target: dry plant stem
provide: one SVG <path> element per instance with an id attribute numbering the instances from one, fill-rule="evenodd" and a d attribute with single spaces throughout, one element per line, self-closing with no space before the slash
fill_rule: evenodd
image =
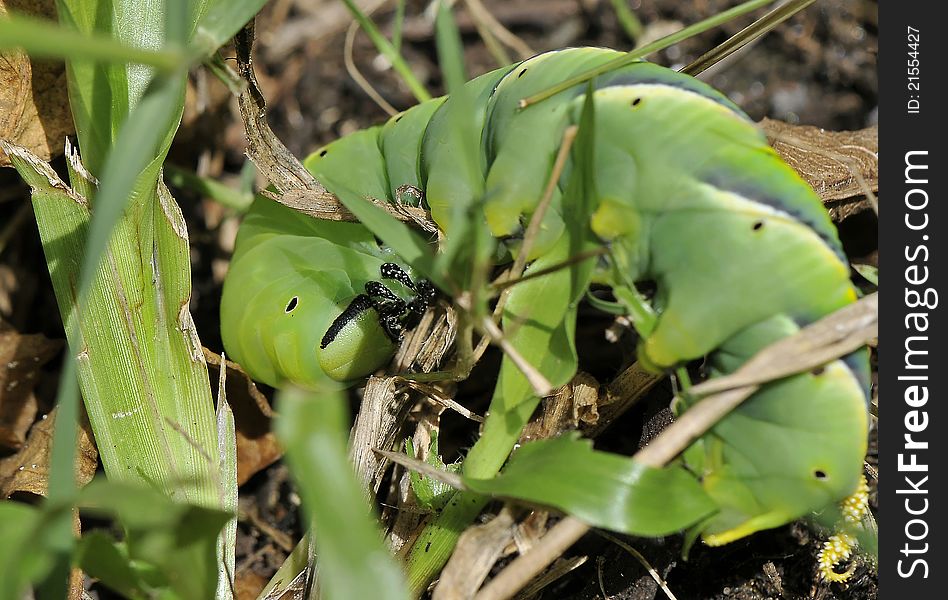
<path id="1" fill-rule="evenodd" d="M 736 388 L 760 384 L 818 366 L 846 353 L 848 348 L 858 348 L 877 336 L 878 324 L 878 292 L 874 292 L 855 303 L 831 314 L 813 325 L 806 328 L 800 334 L 785 338 L 769 346 L 754 356 L 732 374 L 703 382 L 692 387 L 689 391 L 691 395 L 700 396 Z M 786 360 L 787 357 L 801 357 L 799 362 Z"/>
<path id="2" fill-rule="evenodd" d="M 266 102 L 260 91 L 255 78 L 251 56 L 253 37 L 253 24 L 244 28 L 235 38 L 238 71 L 247 83 L 247 87 L 237 98 L 248 141 L 247 156 L 257 167 L 261 173 L 277 190 L 278 194 L 262 192 L 268 197 L 290 208 L 319 219 L 357 222 L 357 218 L 340 202 L 336 196 L 324 188 L 276 136 L 269 127 L 266 117 Z M 414 224 L 426 231 L 437 231 L 427 211 L 413 207 L 392 205 L 387 202 L 372 200 L 375 204 L 399 220 Z"/>
<path id="3" fill-rule="evenodd" d="M 529 254 L 539 234 L 543 219 L 548 209 L 569 155 L 569 152 L 578 132 L 578 127 L 573 125 L 566 128 L 563 134 L 560 147 L 541 199 L 534 211 L 524 237 L 523 243 L 510 274 L 511 278 L 519 277 L 524 271 Z"/>
<path id="4" fill-rule="evenodd" d="M 681 72 L 695 76 L 724 59 L 765 34 L 784 21 L 813 4 L 817 0 L 789 0 L 769 12 L 724 42 L 703 55 L 682 69 Z"/>
<path id="5" fill-rule="evenodd" d="M 390 116 L 396 115 L 398 111 L 388 102 L 387 102 L 362 74 L 355 63 L 353 57 L 354 40 L 360 28 L 358 21 L 354 20 L 347 30 L 344 45 L 344 61 L 347 72 L 360 88 L 381 108 Z"/>
<path id="6" fill-rule="evenodd" d="M 489 52 L 493 57 L 498 66 L 502 67 L 510 64 L 513 62 L 506 50 L 488 26 L 482 19 L 478 18 L 478 15 L 471 10 L 475 27 L 479 35 L 483 41 Z"/>
<path id="7" fill-rule="evenodd" d="M 532 581 L 516 596 L 516 600 L 531 600 L 545 588 L 567 574 L 580 567 L 588 561 L 588 556 L 583 555 L 555 561 L 552 566 L 541 575 Z"/>
<path id="8" fill-rule="evenodd" d="M 601 536 L 622 548 L 638 560 L 670 600 L 677 600 L 676 596 L 669 588 L 667 583 L 657 571 L 639 551 L 623 541 L 603 531 L 596 532 Z"/>
<path id="9" fill-rule="evenodd" d="M 517 367 L 528 381 L 537 396 L 542 397 L 548 395 L 553 391 L 553 387 L 547 379 L 512 346 L 491 318 L 484 317 L 481 324 L 488 337 L 501 348 L 505 354 Z"/>
<path id="10" fill-rule="evenodd" d="M 444 394 L 439 390 L 433 387 L 414 380 L 406 379 L 402 379 L 407 386 L 423 394 L 432 401 L 448 409 L 452 410 L 467 419 L 475 422 L 482 423 L 484 418 L 463 406 Z"/>
<path id="11" fill-rule="evenodd" d="M 443 570 L 431 600 L 465 600 L 471 597 L 471 590 L 477 590 L 488 575 L 493 565 L 502 555 L 505 548 L 513 541 L 516 524 L 513 514 L 509 507 L 504 507 L 498 515 L 487 523 L 469 528 L 460 537 L 454 553 Z"/>
<path id="12" fill-rule="evenodd" d="M 558 182 L 569 156 L 569 152 L 578 132 L 578 127 L 574 125 L 567 128 L 564 132 L 556 158 L 541 199 L 533 213 L 522 243 L 520 251 L 511 269 L 506 272 L 506 284 L 511 285 L 516 280 L 522 280 L 521 276 L 526 266 L 527 258 L 538 237 L 543 218 L 548 209 Z M 491 319 L 494 324 L 499 322 L 507 301 L 508 294 L 504 293 L 500 297 L 494 310 Z M 486 335 L 479 342 L 474 351 L 474 364 L 482 357 L 492 337 Z"/>
<path id="13" fill-rule="evenodd" d="M 533 550 L 519 557 L 475 595 L 475 600 L 498 600 L 510 598 L 529 581 L 564 552 L 590 529 L 586 524 L 576 519 L 569 517 L 558 522 Z"/>
<path id="14" fill-rule="evenodd" d="M 248 84 L 246 89 L 238 97 L 238 103 L 248 138 L 247 156 L 274 187 L 281 192 L 292 190 L 311 190 L 328 202 L 334 201 L 339 204 L 338 200 L 320 185 L 298 160 L 272 132 L 266 120 L 266 102 L 259 88 L 254 75 L 251 54 L 253 42 L 253 24 L 251 23 L 238 33 L 235 39 L 238 72 Z"/>
<path id="15" fill-rule="evenodd" d="M 563 261 L 540 270 L 534 271 L 517 279 L 513 279 L 505 278 L 505 280 L 492 284 L 492 288 L 499 291 L 504 291 L 519 284 L 538 278 L 563 269 L 577 263 L 602 255 L 609 254 L 610 250 L 607 246 L 601 247 L 579 253 Z"/>
<path id="16" fill-rule="evenodd" d="M 798 333 L 766 348 L 752 358 L 747 364 L 767 365 L 773 361 L 793 366 L 794 373 L 815 368 L 836 357 L 847 354 L 863 346 L 877 334 L 878 318 L 877 293 L 854 303 L 805 328 Z M 756 391 L 758 384 L 730 389 L 708 397 L 694 405 L 650 443 L 631 458 L 638 463 L 656 468 L 663 467 L 742 402 Z M 588 531 L 589 527 L 577 519 L 568 517 L 558 523 L 540 542 L 534 550 L 517 558 L 478 593 L 475 600 L 497 600 L 509 598 Z M 734 373 L 735 381 L 752 381 L 756 379 L 747 374 L 743 367 Z M 828 358 L 817 343 L 834 348 L 835 355 Z M 703 384 L 691 388 L 690 392 L 701 393 Z M 800 354 L 786 354 L 788 348 Z"/>
<path id="17" fill-rule="evenodd" d="M 499 22 L 487 8 L 482 4 L 481 0 L 464 0 L 465 4 L 469 10 L 476 23 L 481 23 L 498 39 L 514 50 L 518 54 L 520 59 L 526 59 L 536 54 L 536 52 L 520 38 L 511 32 Z"/>

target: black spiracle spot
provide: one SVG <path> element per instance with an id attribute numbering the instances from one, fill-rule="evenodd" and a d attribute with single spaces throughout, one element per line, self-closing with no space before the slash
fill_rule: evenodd
<path id="1" fill-rule="evenodd" d="M 524 68 L 517 74 L 518 79 L 522 77 L 527 71 L 529 69 L 525 68 Z"/>
<path id="2" fill-rule="evenodd" d="M 293 296 L 288 302 L 285 308 L 285 313 L 290 313 L 298 306 L 299 300 L 298 296 Z"/>
<path id="3" fill-rule="evenodd" d="M 318 154 L 318 156 L 323 157 L 328 153 L 328 150 L 326 149 L 322 149 Z"/>
<path id="4" fill-rule="evenodd" d="M 819 469 L 815 469 L 813 473 L 814 477 L 819 480 L 825 480 L 829 477 L 828 476 L 825 471 Z"/>
<path id="5" fill-rule="evenodd" d="M 765 224 L 764 221 L 757 221 L 753 224 L 752 228 L 754 231 L 758 231 L 762 230 Z"/>
<path id="6" fill-rule="evenodd" d="M 641 104 L 642 100 L 639 96 L 631 101 L 631 105 L 633 108 L 638 106 Z"/>

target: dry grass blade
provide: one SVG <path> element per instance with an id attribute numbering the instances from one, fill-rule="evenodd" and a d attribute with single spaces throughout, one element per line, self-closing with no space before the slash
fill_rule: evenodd
<path id="1" fill-rule="evenodd" d="M 640 552 L 620 539 L 605 532 L 599 531 L 598 534 L 608 540 L 622 548 L 630 554 L 641 564 L 670 600 L 677 600 L 677 598 L 667 585 L 667 583 L 657 571 Z"/>
<path id="2" fill-rule="evenodd" d="M 541 198 L 531 217 L 518 255 L 513 265 L 505 274 L 505 281 L 499 282 L 500 286 L 508 286 L 526 279 L 521 277 L 525 269 L 529 254 L 539 234 L 543 218 L 548 209 L 567 160 L 578 131 L 578 126 L 570 126 L 564 131 L 559 149 Z M 499 299 L 494 309 L 491 322 L 496 325 L 500 320 L 507 302 L 508 294 L 503 293 Z M 475 363 L 481 358 L 491 338 L 496 341 L 496 336 L 490 335 L 480 340 L 473 354 Z M 542 274 L 550 272 L 547 268 Z M 495 289 L 505 289 L 499 287 Z"/>
<path id="3" fill-rule="evenodd" d="M 718 63 L 751 42 L 770 31 L 782 22 L 813 4 L 817 0 L 791 0 L 774 9 L 718 46 L 709 51 L 681 70 L 681 72 L 691 75 L 696 76 L 708 68 Z"/>
<path id="4" fill-rule="evenodd" d="M 360 28 L 358 21 L 353 21 L 347 30 L 344 45 L 344 60 L 346 69 L 350 76 L 363 91 L 381 108 L 390 116 L 396 115 L 398 111 L 387 101 L 380 94 L 362 74 L 355 63 L 353 56 L 354 42 L 356 36 Z"/>
<path id="5" fill-rule="evenodd" d="M 247 155 L 271 184 L 280 192 L 295 190 L 310 190 L 316 193 L 328 203 L 334 201 L 339 204 L 338 200 L 322 186 L 315 179 L 277 137 L 270 128 L 266 118 L 266 102 L 260 90 L 255 77 L 251 55 L 253 43 L 254 30 L 252 22 L 239 32 L 235 39 L 238 73 L 247 83 L 247 87 L 238 97 L 238 104 L 248 140 Z"/>
<path id="6" fill-rule="evenodd" d="M 358 218 L 341 203 L 336 196 L 325 190 L 303 189 L 293 189 L 277 194 L 264 190 L 261 194 L 289 208 L 318 219 L 336 221 L 359 222 Z M 400 221 L 417 225 L 424 231 L 431 233 L 437 232 L 437 225 L 431 220 L 430 213 L 424 209 L 405 205 L 393 204 L 375 199 L 370 199 L 372 203 Z"/>
<path id="7" fill-rule="evenodd" d="M 584 555 L 556 560 L 551 567 L 538 577 L 533 580 L 516 595 L 516 600 L 530 600 L 536 597 L 543 589 L 569 573 L 580 567 L 588 561 L 588 556 Z"/>
<path id="8" fill-rule="evenodd" d="M 793 365 L 796 373 L 814 368 L 836 357 L 844 355 L 864 345 L 876 335 L 878 316 L 877 293 L 840 310 L 763 350 L 748 362 L 771 369 L 770 374 L 783 372 L 787 370 L 770 367 L 777 357 L 780 362 Z M 726 391 L 707 397 L 686 412 L 648 445 L 633 456 L 634 461 L 660 469 L 754 392 L 759 384 L 758 377 L 749 375 L 742 368 L 734 374 L 741 376 L 724 387 Z M 517 558 L 478 593 L 475 600 L 498 600 L 512 597 L 521 588 L 588 531 L 589 527 L 577 519 L 568 517 L 557 523 L 533 550 Z M 690 391 L 702 393 L 715 387 L 700 384 Z M 758 383 L 732 389 L 735 381 L 753 381 Z"/>
<path id="9" fill-rule="evenodd" d="M 481 24 L 495 37 L 511 48 L 518 54 L 520 59 L 526 59 L 536 54 L 536 52 L 520 38 L 511 32 L 499 22 L 487 8 L 482 4 L 481 0 L 463 0 L 470 11 L 472 16 L 476 23 Z"/>
<path id="10" fill-rule="evenodd" d="M 499 346 L 521 372 L 530 384 L 537 396 L 541 398 L 550 394 L 554 388 L 544 375 L 524 358 L 520 353 L 505 337 L 503 333 L 491 318 L 486 317 L 481 320 L 481 326 L 490 340 Z"/>
<path id="11" fill-rule="evenodd" d="M 878 291 L 848 306 L 805 328 L 798 334 L 781 340 L 769 346 L 746 362 L 742 367 L 730 375 L 709 380 L 690 388 L 689 394 L 701 396 L 736 388 L 757 385 L 816 367 L 867 344 L 869 340 L 878 336 Z"/>
<path id="12" fill-rule="evenodd" d="M 461 536 L 451 558 L 443 570 L 431 600 L 465 600 L 472 597 L 472 590 L 478 589 L 488 575 L 495 562 L 502 556 L 505 549 L 514 539 L 515 519 L 509 507 L 504 507 L 497 516 L 485 524 L 468 528 Z"/>
<path id="13" fill-rule="evenodd" d="M 277 190 L 278 194 L 262 192 L 268 197 L 290 208 L 319 219 L 354 222 L 358 220 L 342 203 L 337 197 L 322 186 L 271 130 L 266 118 L 266 102 L 256 81 L 251 56 L 253 44 L 253 25 L 249 24 L 235 38 L 238 74 L 248 83 L 238 97 L 238 103 L 248 142 L 247 155 L 261 173 Z M 401 221 L 414 223 L 424 231 L 435 233 L 437 228 L 426 211 L 409 206 L 395 205 L 373 199 L 373 203 Z"/>
<path id="14" fill-rule="evenodd" d="M 470 410 L 447 396 L 438 389 L 432 386 L 416 381 L 405 379 L 404 381 L 408 387 L 420 392 L 433 402 L 457 413 L 469 420 L 480 423 L 484 423 L 484 417 Z"/>
<path id="15" fill-rule="evenodd" d="M 349 458 L 362 485 L 362 490 L 376 492 L 379 488 L 383 474 L 388 465 L 385 461 L 379 460 L 374 450 L 378 448 L 387 449 L 395 447 L 411 404 L 409 395 L 395 393 L 395 377 L 369 377 L 363 395 L 363 400 L 351 431 L 349 441 Z"/>

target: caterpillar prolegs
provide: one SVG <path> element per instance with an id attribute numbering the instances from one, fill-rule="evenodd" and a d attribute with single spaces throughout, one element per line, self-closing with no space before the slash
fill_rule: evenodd
<path id="1" fill-rule="evenodd" d="M 654 328 L 638 342 L 639 360 L 656 369 L 668 369 L 707 355 L 715 376 L 732 372 L 758 350 L 857 299 L 836 232 L 817 196 L 773 151 L 751 121 L 723 95 L 691 77 L 645 62 L 630 64 L 521 110 L 519 100 L 616 57 L 617 52 L 596 48 L 575 48 L 546 53 L 477 78 L 467 84 L 469 136 L 458 135 L 454 96 L 427 101 L 396 116 L 383 125 L 360 131 L 318 149 L 305 164 L 331 192 L 343 185 L 364 197 L 394 201 L 407 186 L 421 191 L 445 239 L 449 239 L 463 217 L 455 207 L 481 203 L 482 216 L 500 249 L 516 255 L 524 228 L 541 197 L 566 128 L 579 122 L 590 89 L 595 110 L 592 165 L 596 187 L 590 228 L 610 250 L 594 280 L 619 288 L 647 279 L 656 283 Z M 386 364 L 396 343 L 383 324 L 385 316 L 371 303 L 351 308 L 369 281 L 381 281 L 382 264 L 401 262 L 360 224 L 316 221 L 275 204 L 257 202 L 241 228 L 222 303 L 223 336 L 227 352 L 257 378 L 274 386 L 289 380 L 316 388 L 344 385 Z M 868 368 L 866 353 L 860 351 L 815 371 L 768 384 L 691 447 L 682 460 L 721 509 L 701 527 L 707 543 L 724 543 L 763 528 L 775 527 L 847 497 L 859 484 L 866 447 Z M 527 259 L 541 257 L 555 245 L 567 225 L 563 193 L 576 166 L 569 160 Z M 404 303 L 418 295 L 410 286 L 398 284 Z M 344 334 L 320 349 L 320 343 L 331 328 Z M 474 168 L 461 163 L 463 155 L 480 159 Z"/>

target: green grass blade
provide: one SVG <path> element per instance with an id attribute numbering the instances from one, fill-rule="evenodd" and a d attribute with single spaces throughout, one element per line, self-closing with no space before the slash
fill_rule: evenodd
<path id="1" fill-rule="evenodd" d="M 411 70 L 407 63 L 388 40 L 382 34 L 371 19 L 357 6 L 353 0 L 343 0 L 351 13 L 369 37 L 379 52 L 389 60 L 394 68 L 419 102 L 428 101 L 432 97 Z"/>
<path id="2" fill-rule="evenodd" d="M 716 504 L 705 492 L 694 476 L 680 468 L 658 469 L 637 463 L 626 456 L 593 450 L 591 440 L 580 439 L 577 432 L 557 438 L 532 442 L 517 450 L 502 473 L 491 479 L 464 478 L 465 484 L 473 491 L 557 508 L 593 526 L 633 535 L 648 536 L 661 536 L 679 532 L 718 511 Z"/>
<path id="3" fill-rule="evenodd" d="M 522 100 L 520 105 L 523 107 L 531 105 L 592 79 L 597 76 L 630 64 L 648 55 L 666 48 L 694 36 L 721 25 L 773 2 L 773 0 L 749 0 L 737 6 L 701 21 L 632 51 L 613 60 L 563 81 L 559 84 Z"/>
<path id="4" fill-rule="evenodd" d="M 277 402 L 279 416 L 275 424 L 275 430 L 286 451 L 286 457 L 297 482 L 306 512 L 312 520 L 315 533 L 320 594 L 323 599 L 369 598 L 381 600 L 400 600 L 408 598 L 401 572 L 383 544 L 379 530 L 371 519 L 367 499 L 351 469 L 347 453 L 347 436 L 349 428 L 347 401 L 340 392 L 316 395 L 291 389 L 280 392 Z"/>
<path id="5" fill-rule="evenodd" d="M 199 21 L 192 44 L 202 55 L 209 55 L 223 45 L 260 11 L 267 0 L 209 0 L 206 11 Z"/>
<path id="6" fill-rule="evenodd" d="M 393 21 L 392 42 L 393 49 L 399 54 L 401 51 L 402 39 L 406 5 L 406 0 L 397 0 L 396 2 L 395 13 Z"/>
<path id="7" fill-rule="evenodd" d="M 734 53 L 761 36 L 767 33 L 781 23 L 813 4 L 817 0 L 793 0 L 777 7 L 721 44 L 704 54 L 693 62 L 682 69 L 681 72 L 695 76 Z"/>
<path id="8" fill-rule="evenodd" d="M 43 576 L 52 566 L 43 546 L 37 538 L 37 529 L 41 526 L 43 515 L 41 511 L 31 506 L 4 499 L 0 504 L 0 539 L 4 540 L 0 547 L 0 600 L 21 600 L 26 597 L 27 585 Z"/>
<path id="9" fill-rule="evenodd" d="M 462 89 L 468 78 L 465 70 L 462 45 L 460 35 L 453 17 L 450 7 L 446 1 L 438 0 L 435 26 L 436 42 L 440 67 L 447 85 L 448 94 L 456 94 Z"/>
<path id="10" fill-rule="evenodd" d="M 644 32 L 644 28 L 641 22 L 629 7 L 626 0 L 610 0 L 616 14 L 616 18 L 630 40 L 638 42 Z"/>
<path id="11" fill-rule="evenodd" d="M 125 543 L 128 561 L 122 572 L 116 572 L 112 563 L 96 562 L 93 554 L 86 552 L 87 561 L 82 565 L 94 578 L 100 574 L 89 570 L 94 566 L 107 568 L 103 575 L 114 577 L 121 574 L 123 584 L 129 584 L 129 574 L 147 565 L 158 582 L 148 582 L 166 589 L 164 597 L 173 597 L 185 600 L 205 600 L 213 597 L 217 582 L 216 540 L 221 529 L 233 517 L 231 513 L 195 505 L 174 502 L 161 492 L 141 487 L 115 483 L 101 479 L 93 482 L 80 493 L 79 506 L 88 513 L 117 520 L 125 533 Z M 123 548 L 115 548 L 114 558 L 120 558 Z"/>
<path id="12" fill-rule="evenodd" d="M 52 22 L 16 14 L 0 18 L 0 49 L 22 48 L 33 57 L 109 62 L 114 63 L 134 63 L 149 66 L 164 72 L 169 72 L 180 68 L 188 62 L 188 55 L 182 50 L 168 49 L 156 50 L 134 47 L 102 34 L 84 34 Z"/>
<path id="13" fill-rule="evenodd" d="M 218 454 L 220 479 L 220 508 L 233 515 L 221 530 L 217 542 L 217 568 L 218 572 L 216 598 L 220 600 L 232 600 L 235 582 L 236 560 L 236 545 L 238 500 L 237 465 L 237 444 L 234 415 L 224 393 L 225 385 L 226 369 L 221 368 L 220 373 L 217 413 Z"/>
<path id="14" fill-rule="evenodd" d="M 410 265 L 437 286 L 444 288 L 446 283 L 443 277 L 435 271 L 434 264 L 435 257 L 431 246 L 405 224 L 377 206 L 363 198 L 341 182 L 326 180 L 327 187 L 334 190 L 339 199 L 359 220 L 363 224 Z"/>
<path id="15" fill-rule="evenodd" d="M 248 189 L 236 189 L 207 177 L 202 177 L 189 170 L 170 164 L 165 164 L 164 173 L 167 181 L 174 186 L 191 190 L 205 197 L 210 198 L 223 205 L 234 210 L 239 213 L 247 213 L 255 198 L 253 192 Z M 248 160 L 248 164 L 253 165 Z"/>

